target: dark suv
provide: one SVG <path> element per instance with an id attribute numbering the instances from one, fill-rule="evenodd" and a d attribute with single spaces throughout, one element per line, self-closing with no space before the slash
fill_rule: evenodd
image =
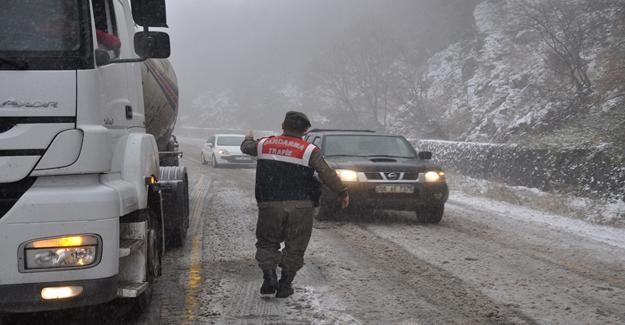
<path id="1" fill-rule="evenodd" d="M 444 173 L 440 167 L 430 162 L 431 152 L 416 152 L 410 143 L 402 136 L 382 134 L 371 131 L 355 130 L 335 130 L 313 129 L 306 134 L 305 139 L 319 147 L 329 163 L 348 187 L 351 201 L 351 209 L 364 209 L 369 208 L 416 211 L 419 221 L 427 223 L 439 223 L 443 215 L 444 205 L 448 197 L 448 189 Z M 328 189 L 324 188 L 321 195 L 318 219 L 328 219 L 339 209 L 336 198 Z"/>

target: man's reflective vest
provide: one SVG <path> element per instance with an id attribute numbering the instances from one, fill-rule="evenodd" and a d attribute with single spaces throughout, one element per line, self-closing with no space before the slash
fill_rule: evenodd
<path id="1" fill-rule="evenodd" d="M 256 196 L 257 202 L 285 201 L 318 201 L 320 184 L 314 177 L 314 169 L 310 167 L 309 163 L 312 153 L 319 150 L 316 146 L 296 137 L 284 136 L 277 136 L 261 139 L 257 146 L 258 158 L 256 180 Z"/>

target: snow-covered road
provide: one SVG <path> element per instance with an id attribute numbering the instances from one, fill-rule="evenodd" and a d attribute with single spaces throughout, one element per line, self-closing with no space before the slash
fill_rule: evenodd
<path id="1" fill-rule="evenodd" d="M 304 268 L 295 279 L 296 294 L 289 299 L 262 298 L 257 294 L 261 283 L 261 274 L 254 262 L 254 233 L 257 211 L 253 197 L 254 169 L 214 169 L 200 164 L 198 143 L 183 142 L 185 165 L 189 166 L 192 188 L 191 228 L 185 247 L 168 252 L 164 260 L 164 275 L 157 281 L 155 298 L 150 309 L 137 319 L 113 318 L 117 322 L 143 324 L 485 324 L 625 324 L 625 230 L 596 226 L 562 216 L 549 215 L 535 210 L 453 192 L 440 225 L 425 225 L 416 223 L 413 213 L 385 212 L 345 217 L 336 221 L 316 223 Z M 101 320 L 111 316 L 110 308 L 90 316 Z M 77 324 L 84 324 L 85 318 L 78 318 Z M 73 323 L 65 318 L 63 324 Z"/>
<path id="2" fill-rule="evenodd" d="M 194 235 L 181 254 L 169 253 L 167 264 L 174 265 L 159 284 L 162 288 L 160 313 L 163 323 L 190 322 L 224 324 L 384 324 L 482 324 L 489 323 L 594 324 L 625 323 L 625 230 L 595 226 L 577 220 L 454 192 L 441 225 L 417 224 L 412 213 L 388 212 L 346 217 L 338 221 L 316 223 L 311 244 L 306 256 L 307 264 L 296 280 L 297 295 L 288 300 L 262 299 L 257 294 L 262 279 L 253 259 L 256 209 L 253 197 L 254 171 L 247 169 L 214 169 L 199 165 L 197 146 L 185 146 L 187 162 L 196 181 L 195 194 L 201 187 L 203 194 L 195 197 L 194 204 L 202 203 L 201 227 L 193 230 L 201 233 L 201 285 L 194 290 L 187 289 L 189 269 L 193 268 L 191 252 Z M 172 295 L 173 287 L 180 291 Z M 186 305 L 191 300 L 193 308 Z"/>

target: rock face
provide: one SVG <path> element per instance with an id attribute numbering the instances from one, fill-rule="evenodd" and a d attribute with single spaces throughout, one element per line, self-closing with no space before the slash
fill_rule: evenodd
<path id="1" fill-rule="evenodd" d="M 439 128 L 446 133 L 439 138 L 465 141 L 557 145 L 575 147 L 581 145 L 614 144 L 625 139 L 622 123 L 625 119 L 625 95 L 622 87 L 605 86 L 606 81 L 617 66 L 625 66 L 622 59 L 615 65 L 614 56 L 622 50 L 613 45 L 623 43 L 623 35 L 616 32 L 621 27 L 616 5 L 590 9 L 580 21 L 585 24 L 602 23 L 585 44 L 582 55 L 588 67 L 588 74 L 593 84 L 593 92 L 580 98 L 566 76 L 557 73 L 546 62 L 549 51 L 540 33 L 524 26 L 523 17 L 518 8 L 518 0 L 490 0 L 481 2 L 474 10 L 475 26 L 475 38 L 454 43 L 428 60 L 423 77 L 427 85 L 425 101 L 429 116 L 438 116 Z M 401 122 L 396 129 L 405 129 Z M 428 137 L 423 134 L 413 134 L 418 137 Z"/>

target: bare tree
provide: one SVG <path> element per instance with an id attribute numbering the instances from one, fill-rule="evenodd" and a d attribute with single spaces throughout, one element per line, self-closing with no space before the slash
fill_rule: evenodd
<path id="1" fill-rule="evenodd" d="M 548 49 L 545 59 L 546 64 L 555 72 L 565 76 L 569 79 L 579 95 L 586 95 L 592 92 L 592 82 L 588 75 L 588 61 L 584 57 L 584 52 L 588 47 L 595 28 L 591 21 L 586 21 L 585 15 L 593 5 L 593 0 L 524 0 L 519 3 L 518 9 L 525 27 L 538 33 Z"/>
<path id="2" fill-rule="evenodd" d="M 625 1 L 621 0 L 601 0 L 608 2 L 613 16 L 608 20 L 611 37 L 607 42 L 609 45 L 604 48 L 605 64 L 605 71 L 599 79 L 596 86 L 605 93 L 610 93 L 613 89 L 618 91 L 610 96 L 620 97 L 625 101 Z"/>
<path id="3" fill-rule="evenodd" d="M 388 127 L 389 113 L 403 103 L 401 99 L 408 91 L 401 82 L 401 72 L 405 66 L 400 63 L 400 47 L 404 44 L 392 38 L 395 34 L 386 30 L 381 26 L 367 22 L 357 26 L 343 42 L 335 44 L 331 51 L 327 51 L 318 61 L 312 70 L 311 74 L 315 80 L 320 94 L 332 102 L 334 107 L 342 109 L 353 119 L 357 120 L 360 126 L 380 129 Z"/>
<path id="4" fill-rule="evenodd" d="M 355 87 L 353 82 L 350 59 L 344 49 L 339 46 L 335 46 L 326 51 L 311 65 L 308 83 L 305 87 L 308 91 L 316 100 L 312 109 L 319 111 L 328 118 L 331 124 L 345 124 L 354 127 L 362 127 L 365 125 L 361 120 L 362 115 L 359 109 L 355 103 Z"/>

